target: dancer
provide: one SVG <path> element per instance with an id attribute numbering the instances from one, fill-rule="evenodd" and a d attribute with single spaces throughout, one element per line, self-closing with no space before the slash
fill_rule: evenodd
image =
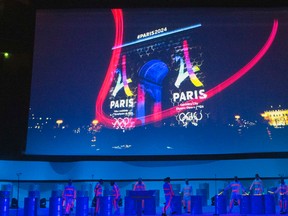
<path id="1" fill-rule="evenodd" d="M 185 183 L 182 189 L 183 198 L 182 200 L 182 204 L 186 212 L 189 213 L 191 212 L 191 198 L 193 190 L 191 185 L 189 184 L 189 180 L 187 179 L 186 178 Z"/>
<path id="2" fill-rule="evenodd" d="M 114 215 L 120 215 L 120 211 L 118 203 L 120 199 L 121 195 L 120 194 L 120 190 L 118 186 L 115 182 L 116 181 L 111 181 L 110 184 L 112 188 L 113 204 L 114 211 Z"/>
<path id="3" fill-rule="evenodd" d="M 165 201 L 166 201 L 164 206 L 163 209 L 162 216 L 166 216 L 167 215 L 167 211 L 170 207 L 170 212 L 171 210 L 172 214 L 174 214 L 172 200 L 174 196 L 174 192 L 171 184 L 170 183 L 170 177 L 166 177 L 164 180 L 163 188 L 165 197 Z"/>
<path id="4" fill-rule="evenodd" d="M 104 196 L 103 195 L 103 184 L 104 182 L 101 178 L 97 184 L 96 184 L 94 189 L 95 197 L 95 207 L 94 214 L 95 216 L 99 215 L 100 207 L 100 197 Z"/>
<path id="5" fill-rule="evenodd" d="M 143 181 L 142 182 L 142 178 L 138 178 L 138 180 L 135 184 L 133 188 L 134 191 L 145 191 L 146 189 L 146 187 Z"/>
<path id="6" fill-rule="evenodd" d="M 146 186 L 142 180 L 142 178 L 138 178 L 138 180 L 135 184 L 133 188 L 133 191 L 146 191 Z M 142 212 L 144 209 L 144 204 L 145 206 L 144 202 L 146 201 L 142 200 Z"/>
<path id="7" fill-rule="evenodd" d="M 261 195 L 263 194 L 263 190 L 264 186 L 262 180 L 260 178 L 259 174 L 257 174 L 256 173 L 255 178 L 252 183 L 249 189 L 250 191 L 250 193 L 251 191 L 253 195 Z"/>
<path id="8" fill-rule="evenodd" d="M 278 200 L 280 209 L 280 214 L 285 214 L 287 211 L 287 205 L 288 199 L 287 201 L 288 195 L 288 187 L 285 183 L 284 178 L 281 178 L 280 184 L 277 189 L 274 193 L 277 194 L 279 194 Z"/>
<path id="9" fill-rule="evenodd" d="M 239 207 L 240 205 L 241 196 L 242 192 L 245 192 L 245 188 L 243 186 L 240 181 L 239 181 L 237 176 L 235 176 L 233 181 L 223 190 L 226 191 L 230 189 L 231 189 L 231 194 L 229 208 L 229 213 L 231 213 L 234 205 L 234 201 L 237 201 Z"/>
<path id="10" fill-rule="evenodd" d="M 76 197 L 76 190 L 74 186 L 72 184 L 72 180 L 70 179 L 67 186 L 66 185 L 62 195 L 63 199 L 63 205 L 65 209 L 65 216 L 69 216 L 72 210 L 73 210 L 74 204 Z"/>

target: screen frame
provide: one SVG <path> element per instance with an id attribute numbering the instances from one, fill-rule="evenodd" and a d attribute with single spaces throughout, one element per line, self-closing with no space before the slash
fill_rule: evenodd
<path id="1" fill-rule="evenodd" d="M 181 155 L 150 155 L 116 156 L 108 156 L 76 155 L 31 155 L 24 153 L 23 156 L 26 160 L 34 160 L 57 161 L 73 161 L 93 160 L 100 161 L 147 161 L 151 160 L 154 161 L 177 160 L 217 160 L 240 159 L 267 158 L 288 158 L 288 152 L 256 152 L 254 153 L 247 153 L 225 154 L 218 154 L 220 153 L 212 154 L 201 154 L 193 155 L 195 154 Z M 36 9 L 71 9 L 86 9 L 86 6 L 73 5 L 67 6 L 67 5 L 59 7 L 59 6 L 52 5 L 48 6 L 39 4 Z M 217 7 L 230 7 L 235 10 L 238 7 L 247 7 L 251 9 L 255 8 L 255 5 L 249 4 L 234 5 L 230 5 L 224 0 L 223 2 L 217 5 Z M 210 5 L 208 6 L 202 3 L 202 4 L 198 2 L 198 5 L 195 7 L 215 7 L 215 5 Z M 101 5 L 102 8 L 113 8 L 116 6 L 107 5 L 105 6 Z M 272 9 L 277 9 L 280 3 L 274 2 L 274 7 L 276 7 Z M 174 2 L 166 7 L 175 7 L 176 2 Z M 136 7 L 142 8 L 143 7 L 148 7 L 140 4 Z M 262 4 L 261 8 L 265 8 L 265 4 Z M 184 4 L 180 6 L 186 7 L 187 5 Z M 121 5 L 122 8 L 126 6 Z M 257 7 L 259 9 L 258 4 Z"/>

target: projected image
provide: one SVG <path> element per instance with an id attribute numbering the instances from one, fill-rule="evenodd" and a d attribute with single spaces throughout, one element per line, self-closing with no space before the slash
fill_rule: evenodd
<path id="1" fill-rule="evenodd" d="M 286 70 L 285 51 L 288 47 L 286 40 L 288 34 L 287 25 L 288 14 L 282 11 L 272 10 L 204 9 L 148 9 L 54 10 L 41 10 L 37 12 L 36 21 L 32 85 L 31 90 L 29 123 L 26 153 L 41 155 L 91 155 L 106 156 L 163 155 L 190 155 L 271 152 L 288 151 L 288 130 L 287 77 Z"/>
<path id="2" fill-rule="evenodd" d="M 131 129 L 139 125 L 143 126 L 152 123 L 160 125 L 163 118 L 165 118 L 163 108 L 167 110 L 176 104 L 180 107 L 175 108 L 177 115 L 178 122 L 187 127 L 189 123 L 197 125 L 198 121 L 202 119 L 202 110 L 203 106 L 197 104 L 197 100 L 207 98 L 203 83 L 198 79 L 203 77 L 200 67 L 202 63 L 200 47 L 189 47 L 187 39 L 188 39 L 189 33 L 186 39 L 183 35 L 177 38 L 169 37 L 169 33 L 175 37 L 176 32 L 183 32 L 185 29 L 178 29 L 171 32 L 163 33 L 157 37 L 153 37 L 137 41 L 115 48 L 115 52 L 120 52 L 116 49 L 122 48 L 120 56 L 119 64 L 115 70 L 116 80 L 113 84 L 109 93 L 109 109 L 104 112 L 97 112 L 104 104 L 98 103 L 96 107 L 96 114 L 102 122 L 117 129 Z M 105 113 L 109 113 L 111 122 L 102 118 Z M 125 51 L 124 47 L 133 46 L 130 44 L 139 44 L 133 48 Z M 184 85 L 180 86 L 186 79 L 191 82 Z M 167 26 L 157 31 L 162 32 L 167 30 Z M 191 29 L 201 26 L 196 25 L 186 28 Z M 127 72 L 129 72 L 131 78 L 127 79 Z M 168 117 L 175 115 L 169 111 Z M 165 104 L 164 99 L 171 101 Z M 159 42 L 153 38 L 161 38 Z M 105 94 L 103 90 L 100 95 Z M 144 45 L 139 43 L 147 43 Z"/>

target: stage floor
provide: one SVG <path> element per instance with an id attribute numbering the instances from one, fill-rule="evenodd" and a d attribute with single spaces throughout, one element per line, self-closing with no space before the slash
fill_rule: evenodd
<path id="1" fill-rule="evenodd" d="M 235 206 L 232 213 L 223 214 L 219 214 L 219 216 L 221 215 L 230 216 L 250 216 L 254 215 L 261 216 L 267 216 L 271 215 L 272 216 L 282 215 L 284 214 L 280 214 L 280 210 L 277 206 L 276 209 L 276 213 L 274 214 L 240 214 L 239 207 L 237 206 Z M 215 215 L 215 210 L 214 206 L 207 206 L 202 208 L 203 212 L 203 214 L 192 214 L 195 215 L 207 216 L 211 216 Z M 9 216 L 23 216 L 24 214 L 24 210 L 23 208 L 19 208 L 18 213 L 17 215 L 17 209 L 10 209 L 9 212 Z M 37 216 L 48 216 L 49 214 L 49 208 L 39 208 L 37 211 Z M 142 214 L 145 216 L 161 216 L 162 214 L 162 209 L 161 207 L 157 207 L 156 211 L 156 215 L 148 215 Z M 180 214 L 174 214 L 170 216 L 181 216 L 179 215 L 185 216 L 192 215 L 187 213 L 184 213 Z M 94 216 L 93 211 L 94 213 L 94 209 L 93 208 L 89 208 L 89 216 Z M 124 208 L 121 208 L 120 211 L 120 216 L 129 216 L 124 214 Z M 76 216 L 75 211 L 75 209 L 70 216 Z M 169 214 L 168 214 L 169 216 L 171 215 Z"/>

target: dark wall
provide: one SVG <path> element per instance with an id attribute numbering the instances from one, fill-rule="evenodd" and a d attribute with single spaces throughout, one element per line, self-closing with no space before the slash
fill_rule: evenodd
<path id="1" fill-rule="evenodd" d="M 0 140 L 0 154 L 2 158 L 18 157 L 25 148 L 26 135 L 27 115 L 29 104 L 29 96 L 32 62 L 33 39 L 34 19 L 34 9 L 29 4 L 16 1 L 6 0 L 1 3 L 0 8 L 0 19 L 1 23 L 0 30 L 0 54 L 1 89 L 0 93 L 1 107 L 0 117 L 1 115 Z M 8 58 L 4 58 L 4 52 L 8 52 L 10 54 Z"/>

